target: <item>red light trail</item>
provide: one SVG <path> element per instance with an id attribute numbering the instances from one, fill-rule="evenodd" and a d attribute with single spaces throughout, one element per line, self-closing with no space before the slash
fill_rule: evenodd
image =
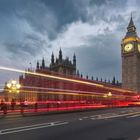
<path id="1" fill-rule="evenodd" d="M 11 68 L 0 66 L 0 70 L 4 70 L 14 72 L 26 74 L 36 76 L 48 78 L 53 79 L 70 82 L 76 83 L 93 86 L 103 89 L 107 89 L 108 92 L 95 92 L 76 90 L 65 89 L 49 88 L 33 86 L 22 86 L 20 90 L 18 91 L 21 93 L 35 93 L 42 94 L 40 93 L 51 95 L 67 95 L 67 97 L 73 96 L 79 98 L 64 100 L 66 99 L 61 100 L 55 99 L 56 100 L 51 100 L 47 99 L 47 101 L 28 101 L 30 108 L 24 108 L 24 112 L 34 112 L 35 110 L 35 104 L 37 104 L 37 112 L 50 111 L 62 111 L 69 110 L 88 109 L 100 108 L 109 107 L 110 105 L 114 105 L 115 107 L 120 106 L 127 106 L 132 103 L 131 101 L 137 100 L 137 95 L 136 93 L 129 90 L 120 89 L 115 87 L 110 87 L 103 84 L 97 83 L 92 82 L 94 81 L 82 81 L 82 79 L 74 79 L 51 75 L 47 74 L 43 74 L 34 72 Z M 23 102 L 16 102 L 17 108 L 19 108 L 13 111 L 17 112 L 15 111 L 20 112 L 20 105 L 25 103 Z M 11 102 L 4 102 L 9 106 L 10 106 Z M 113 91 L 118 91 L 115 93 L 111 92 Z M 131 95 L 127 94 L 129 93 L 133 94 Z M 128 93 L 124 95 L 123 93 Z M 7 90 L 5 89 L 5 91 L 9 91 Z M 10 111 L 9 109 L 8 112 Z"/>

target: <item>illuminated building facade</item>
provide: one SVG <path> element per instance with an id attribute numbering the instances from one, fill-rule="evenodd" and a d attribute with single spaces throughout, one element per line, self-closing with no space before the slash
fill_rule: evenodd
<path id="1" fill-rule="evenodd" d="M 107 100 L 113 99 L 112 101 L 116 102 L 118 100 L 124 100 L 124 99 L 126 95 L 126 99 L 129 99 L 134 93 L 130 91 L 124 90 L 112 85 L 105 83 L 93 80 L 91 80 L 71 75 L 66 75 L 48 70 L 44 70 L 40 69 L 35 72 L 27 71 L 24 75 L 20 76 L 19 81 L 22 88 L 21 87 L 20 97 L 25 100 L 26 99 L 30 101 L 85 101 L 89 103 L 98 102 L 103 102 Z M 108 93 L 112 93 L 111 94 L 111 98 L 109 97 L 110 95 L 108 97 Z"/>
<path id="2" fill-rule="evenodd" d="M 48 88 L 63 89 L 67 89 L 67 87 L 71 87 L 69 88 L 73 90 L 74 84 L 68 84 L 65 82 L 64 84 L 64 81 L 49 79 L 50 78 L 35 77 L 29 74 L 25 74 L 23 77 L 23 75 L 19 77 L 20 84 L 27 88 L 23 88 L 24 92 L 23 90 L 20 95 L 21 98 L 26 99 L 33 101 L 38 100 L 46 100 L 49 98 L 54 98 L 54 95 L 49 95 L 48 97 L 48 94 L 42 93 L 44 91 L 40 88 Z M 73 61 L 69 60 L 69 59 L 67 56 L 65 60 L 63 57 L 62 51 L 60 48 L 58 58 L 55 59 L 54 55 L 52 52 L 51 58 L 51 62 L 48 68 L 47 66 L 46 66 L 44 58 L 43 58 L 41 63 L 40 64 L 38 60 L 37 63 L 35 72 L 38 73 L 48 74 L 53 75 L 67 77 L 74 77 L 79 76 L 77 72 L 76 74 L 76 56 L 74 53 L 73 57 Z M 28 91 L 30 90 L 26 87 L 38 87 L 38 89 L 36 88 L 29 88 L 32 90 Z M 60 97 L 61 99 L 63 95 L 60 95 Z M 29 68 L 28 70 L 30 71 Z M 56 99 L 56 94 L 55 97 Z"/>
<path id="3" fill-rule="evenodd" d="M 139 92 L 140 92 L 140 39 L 137 35 L 136 30 L 136 28 L 133 21 L 133 19 L 131 16 L 130 22 L 127 28 L 127 32 L 125 37 L 122 40 L 121 46 L 122 62 L 122 88 L 133 90 Z"/>
<path id="4" fill-rule="evenodd" d="M 36 70 L 35 71 L 36 73 L 48 75 L 56 77 L 54 76 L 62 77 L 59 79 L 51 78 L 47 77 L 43 77 L 31 75 L 28 72 L 21 76 L 20 75 L 19 82 L 21 85 L 22 89 L 20 94 L 21 98 L 26 99 L 33 101 L 38 100 L 55 100 L 53 99 L 62 100 L 68 100 L 69 98 L 74 99 L 75 99 L 79 96 L 62 95 L 64 94 L 59 95 L 55 94 L 48 94 L 48 92 L 46 89 L 64 90 L 77 91 L 81 91 L 86 92 L 84 91 L 91 92 L 103 92 L 107 93 L 109 91 L 105 89 L 100 88 L 102 87 L 97 88 L 96 86 L 92 87 L 89 85 L 82 84 L 82 83 L 83 82 L 91 82 L 93 85 L 97 83 L 107 84 L 111 86 L 111 85 L 102 81 L 89 80 L 86 76 L 86 78 L 81 77 L 77 72 L 76 74 L 76 58 L 75 53 L 73 57 L 73 62 L 71 62 L 68 58 L 68 57 L 65 59 L 63 59 L 61 48 L 59 52 L 59 57 L 55 59 L 53 54 L 52 52 L 51 61 L 50 67 L 45 66 L 45 61 L 43 57 L 42 62 L 42 63 L 37 62 Z M 59 80 L 62 78 L 69 78 L 70 80 L 71 81 L 67 80 Z M 79 83 L 75 82 L 75 80 L 78 80 L 83 81 L 82 82 Z M 29 70 L 28 70 L 29 72 L 31 71 Z"/>

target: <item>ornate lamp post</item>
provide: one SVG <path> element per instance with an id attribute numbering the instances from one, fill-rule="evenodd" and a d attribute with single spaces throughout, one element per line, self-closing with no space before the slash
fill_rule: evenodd
<path id="1" fill-rule="evenodd" d="M 107 95 L 109 96 L 107 97 L 109 97 L 113 96 L 112 95 L 111 91 L 110 93 L 109 91 Z"/>
<path id="2" fill-rule="evenodd" d="M 112 93 L 110 92 L 107 93 L 102 96 L 105 98 L 112 97 Z"/>
<path id="3" fill-rule="evenodd" d="M 112 92 L 109 92 L 103 95 L 103 97 L 107 99 L 105 100 L 108 102 L 105 102 L 109 105 L 108 106 L 112 105 L 111 96 L 112 98 Z"/>
<path id="4" fill-rule="evenodd" d="M 13 93 L 13 94 L 14 99 L 16 95 L 17 97 L 17 94 L 21 91 L 19 91 L 21 87 L 21 85 L 16 82 L 18 81 L 13 80 L 9 82 L 8 82 L 6 86 L 7 86 L 9 93 Z"/>

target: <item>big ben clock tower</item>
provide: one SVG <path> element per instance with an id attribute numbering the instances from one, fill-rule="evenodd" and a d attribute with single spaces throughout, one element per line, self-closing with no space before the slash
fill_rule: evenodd
<path id="1" fill-rule="evenodd" d="M 135 24 L 134 26 L 132 15 L 130 21 L 130 22 L 127 28 L 127 32 L 125 37 L 122 40 L 121 46 L 122 62 L 122 87 L 126 89 L 134 90 L 135 91 L 140 92 L 140 39 L 137 35 L 136 30 Z"/>

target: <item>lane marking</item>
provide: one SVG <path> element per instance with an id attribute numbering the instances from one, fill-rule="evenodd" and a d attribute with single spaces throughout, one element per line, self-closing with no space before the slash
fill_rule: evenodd
<path id="1" fill-rule="evenodd" d="M 10 131 L 14 130 L 23 129 L 27 128 L 40 126 L 44 125 L 48 125 L 52 123 L 55 124 L 55 123 L 59 123 L 61 121 L 55 121 L 57 122 L 53 122 L 43 123 L 31 125 L 18 127 L 11 128 L 0 130 L 1 131 Z"/>
<path id="2" fill-rule="evenodd" d="M 126 115 L 127 114 L 122 114 L 124 115 L 118 115 L 110 116 L 102 118 L 100 119 L 109 119 L 113 118 L 122 117 Z"/>
<path id="3" fill-rule="evenodd" d="M 120 116 L 118 115 L 114 115 L 112 116 L 108 116 L 104 117 L 106 116 L 101 116 L 97 118 L 90 118 L 93 120 L 100 120 L 113 118 Z"/>
<path id="4" fill-rule="evenodd" d="M 96 118 L 91 118 L 92 120 L 96 120 Z"/>
<path id="5" fill-rule="evenodd" d="M 137 115 L 129 116 L 126 118 L 130 118 L 139 117 L 140 115 L 140 114 L 135 114 Z"/>
<path id="6" fill-rule="evenodd" d="M 134 112 L 131 110 L 132 111 L 127 110 L 129 111 L 121 111 L 121 113 L 125 113 Z"/>
<path id="7" fill-rule="evenodd" d="M 115 114 L 111 116 L 104 116 L 98 115 L 91 118 L 92 120 L 96 120 L 109 119 L 113 118 L 122 117 L 128 116 L 135 115 L 136 117 L 136 115 L 140 116 L 140 112 L 132 112 L 134 113 L 130 112 L 132 113 L 122 114 Z M 128 118 L 129 117 L 127 117 L 127 118 Z"/>
<path id="8" fill-rule="evenodd" d="M 109 116 L 112 116 L 113 114 L 113 116 L 117 114 L 115 113 L 105 113 L 107 114 L 102 114 L 90 116 L 90 118 L 97 118 L 95 119 L 100 118 L 101 118 Z"/>
<path id="9" fill-rule="evenodd" d="M 79 120 L 84 120 L 81 118 L 79 118 Z"/>
<path id="10" fill-rule="evenodd" d="M 13 128 L 8 130 L 9 129 L 0 130 L 0 135 L 2 135 L 14 133 L 26 131 L 38 129 L 50 127 L 64 125 L 70 123 L 68 122 L 60 122 L 58 123 L 49 123 L 46 125 L 40 125 L 32 127 L 26 127 L 18 129 L 17 128 Z"/>
<path id="11" fill-rule="evenodd" d="M 86 116 L 82 118 L 86 119 L 88 118 L 90 118 Z"/>
<path id="12" fill-rule="evenodd" d="M 106 114 L 101 114 L 89 116 L 92 117 L 105 116 L 112 115 L 113 114 L 114 115 L 116 113 L 104 113 Z"/>

